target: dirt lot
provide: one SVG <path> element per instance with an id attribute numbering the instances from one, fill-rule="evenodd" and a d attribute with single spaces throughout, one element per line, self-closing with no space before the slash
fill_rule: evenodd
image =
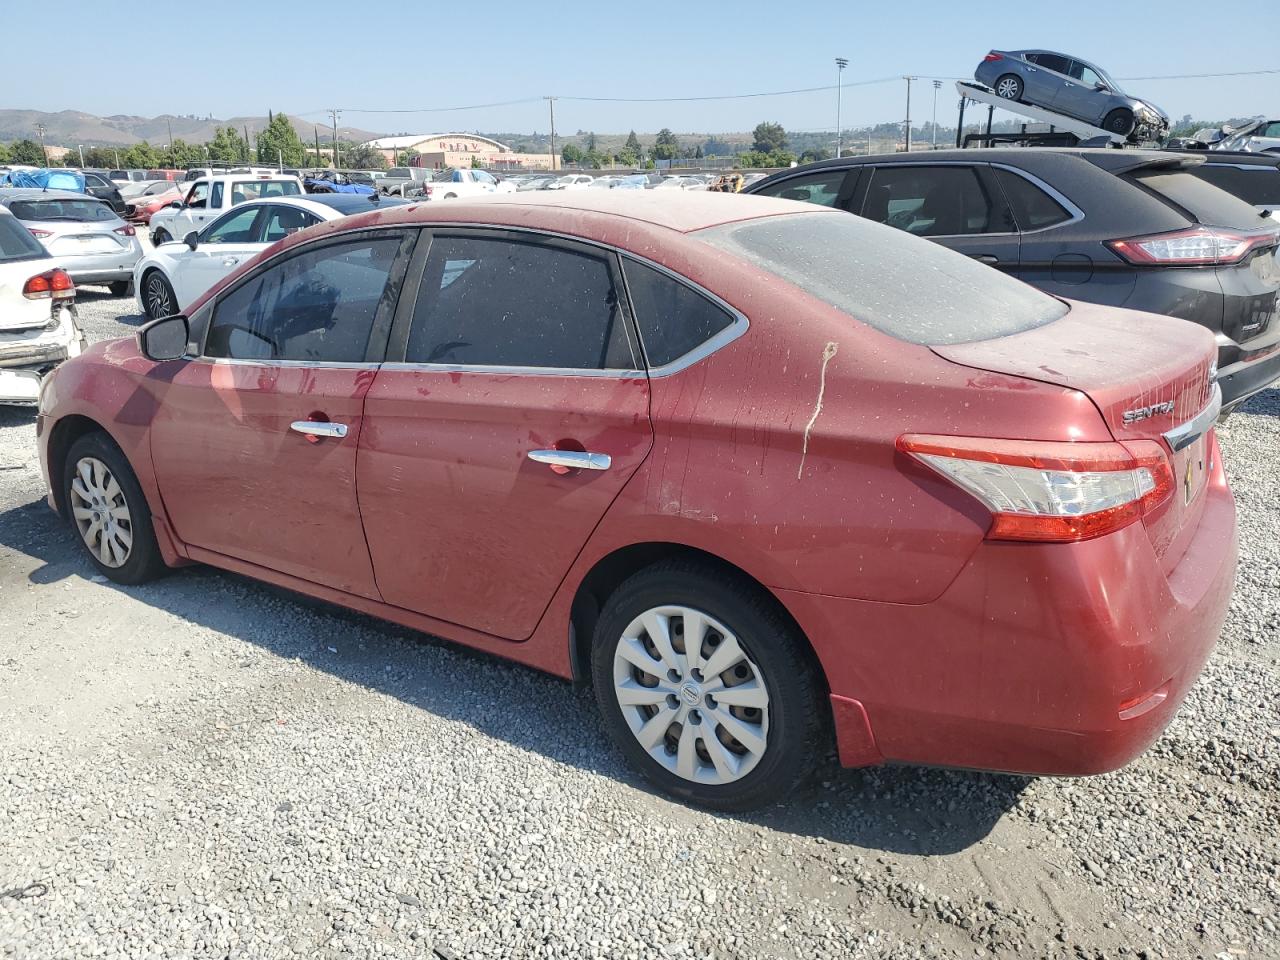
<path id="1" fill-rule="evenodd" d="M 20 958 L 529 957 L 761 957 L 1278 958 L 1280 947 L 1280 391 L 1270 391 L 1233 416 L 1221 432 L 1241 511 L 1242 560 L 1233 612 L 1207 671 L 1168 733 L 1149 754 L 1117 774 L 1084 780 L 1041 780 L 910 769 L 837 772 L 785 806 L 743 819 L 709 814 L 670 803 L 639 784 L 604 741 L 589 695 L 557 680 L 205 568 L 186 569 L 147 587 L 122 589 L 100 581 L 43 499 L 30 410 L 0 407 L 0 892 L 41 882 L 48 890 L 27 898 L 0 897 L 0 956 Z M 131 301 L 84 294 L 81 311 L 92 340 L 127 334 L 138 324 Z"/>

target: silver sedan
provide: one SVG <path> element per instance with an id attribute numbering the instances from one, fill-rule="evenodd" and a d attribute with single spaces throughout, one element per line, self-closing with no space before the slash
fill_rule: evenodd
<path id="1" fill-rule="evenodd" d="M 113 294 L 122 295 L 128 291 L 134 267 L 144 251 L 133 227 L 117 216 L 108 204 L 91 196 L 70 191 L 19 188 L 0 191 L 0 201 L 44 247 L 50 255 L 72 278 L 76 284 L 107 284 Z"/>

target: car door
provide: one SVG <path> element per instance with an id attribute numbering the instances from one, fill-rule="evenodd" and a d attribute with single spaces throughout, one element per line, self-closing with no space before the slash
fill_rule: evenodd
<path id="1" fill-rule="evenodd" d="M 208 225 L 200 232 L 195 250 L 186 249 L 172 256 L 174 265 L 171 280 L 180 308 L 184 308 L 222 279 L 227 276 L 245 259 L 264 248 L 260 240 L 260 220 L 263 206 L 255 204 L 233 209 Z"/>
<path id="2" fill-rule="evenodd" d="M 1062 85 L 1069 80 L 1068 73 L 1070 62 L 1069 58 L 1055 53 L 1042 52 L 1035 55 L 1034 66 L 1027 68 L 1027 80 L 1023 98 L 1034 104 L 1057 110 L 1057 100 L 1062 92 Z"/>
<path id="3" fill-rule="evenodd" d="M 210 185 L 208 180 L 197 180 L 192 184 L 176 214 L 168 224 L 173 240 L 183 240 L 189 232 L 199 230 L 207 216 L 210 194 Z"/>
<path id="4" fill-rule="evenodd" d="M 379 588 L 388 603 L 511 640 L 527 639 L 595 526 L 650 450 L 649 392 L 614 255 L 592 247 L 528 233 L 440 228 L 419 249 L 397 320 L 388 362 L 379 370 L 365 401 L 365 428 L 358 459 L 359 502 Z"/>
<path id="5" fill-rule="evenodd" d="M 1008 204 L 985 163 L 903 164 L 880 164 L 873 168 L 862 202 L 861 216 L 928 239 L 1003 270 L 1016 272 L 1020 257 L 1020 239 Z"/>
<path id="6" fill-rule="evenodd" d="M 1083 62 L 1072 60 L 1068 66 L 1068 79 L 1061 84 L 1059 96 L 1055 101 L 1055 109 L 1088 122 L 1100 123 L 1106 113 L 1102 106 L 1104 102 L 1096 87 L 1103 81 L 1094 70 Z"/>
<path id="7" fill-rule="evenodd" d="M 362 435 L 364 396 L 382 359 L 403 273 L 415 237 L 410 229 L 339 234 L 293 248 L 269 260 L 226 289 L 193 318 L 194 356 L 157 383 L 158 407 L 149 433 L 156 476 L 170 524 L 196 560 L 229 558 L 364 597 L 379 598 L 356 499 L 356 451 Z"/>

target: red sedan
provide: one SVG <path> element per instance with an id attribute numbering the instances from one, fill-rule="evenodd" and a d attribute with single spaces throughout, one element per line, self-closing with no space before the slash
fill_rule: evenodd
<path id="1" fill-rule="evenodd" d="M 45 382 L 37 428 L 52 504 L 75 528 L 101 574 L 134 585 L 188 561 L 212 564 L 593 684 L 605 728 L 633 764 L 665 790 L 704 805 L 737 810 L 777 800 L 820 764 L 831 743 L 846 766 L 896 761 L 1043 774 L 1088 774 L 1117 768 L 1144 750 L 1167 724 L 1207 658 L 1227 610 L 1236 556 L 1235 510 L 1213 429 L 1218 404 L 1212 335 L 1188 322 L 1055 299 L 942 247 L 846 214 L 770 198 L 586 191 L 391 208 L 316 226 L 278 242 L 177 316 L 66 362 Z"/>

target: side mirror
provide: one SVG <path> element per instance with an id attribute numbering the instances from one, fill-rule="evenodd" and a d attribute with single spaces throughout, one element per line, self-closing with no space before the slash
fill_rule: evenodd
<path id="1" fill-rule="evenodd" d="M 184 238 L 184 242 L 191 251 L 195 251 L 198 245 L 199 237 L 198 232 L 192 231 L 187 234 Z"/>
<path id="2" fill-rule="evenodd" d="M 1095 84 L 1094 89 L 1099 92 L 1106 92 L 1110 89 L 1105 83 L 1099 82 Z"/>
<path id="3" fill-rule="evenodd" d="M 180 359 L 186 355 L 189 336 L 189 326 L 187 317 L 181 313 L 155 320 L 140 328 L 137 335 L 139 347 L 144 356 L 153 361 L 166 361 Z"/>

